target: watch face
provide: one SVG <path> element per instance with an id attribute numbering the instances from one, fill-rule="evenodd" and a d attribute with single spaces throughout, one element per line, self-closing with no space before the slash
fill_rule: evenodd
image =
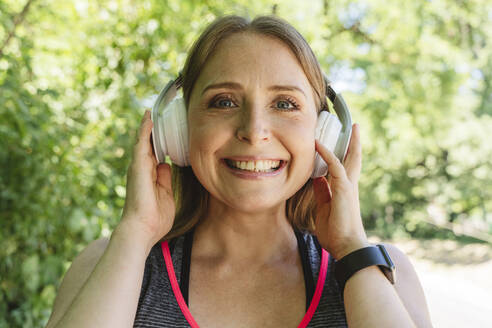
<path id="1" fill-rule="evenodd" d="M 383 245 L 378 244 L 377 246 L 380 250 L 387 264 L 387 266 L 381 266 L 379 267 L 383 269 L 383 272 L 389 281 L 393 284 L 395 283 L 396 279 L 396 268 L 385 248 Z"/>

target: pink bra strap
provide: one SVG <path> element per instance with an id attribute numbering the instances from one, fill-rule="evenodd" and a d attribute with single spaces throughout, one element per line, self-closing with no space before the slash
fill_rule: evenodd
<path id="1" fill-rule="evenodd" d="M 183 314 L 192 328 L 199 328 L 183 298 L 174 270 L 172 259 L 167 241 L 161 242 L 161 246 L 168 274 L 174 295 Z M 322 252 L 320 270 L 314 295 L 307 312 L 298 327 L 299 328 L 306 328 L 317 308 L 321 298 L 327 272 L 329 254 L 326 250 L 322 248 Z"/>
<path id="2" fill-rule="evenodd" d="M 187 305 L 186 304 L 182 295 L 174 270 L 172 259 L 170 253 L 169 247 L 167 241 L 161 242 L 161 246 L 163 253 L 164 257 L 169 278 L 171 283 L 172 289 L 181 310 L 186 319 L 192 328 L 200 328 L 196 322 L 192 316 Z"/>
<path id="3" fill-rule="evenodd" d="M 308 324 L 312 318 L 317 308 L 321 298 L 327 274 L 329 253 L 325 249 L 321 248 L 322 249 L 322 253 L 320 269 L 316 287 L 314 295 L 307 312 L 298 327 L 299 328 L 305 328 Z"/>

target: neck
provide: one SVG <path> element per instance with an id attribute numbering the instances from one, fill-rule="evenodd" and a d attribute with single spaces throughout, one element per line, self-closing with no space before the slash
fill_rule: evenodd
<path id="1" fill-rule="evenodd" d="M 260 264 L 281 261 L 286 255 L 297 251 L 297 241 L 292 227 L 285 214 L 285 201 L 273 208 L 257 212 L 246 212 L 233 209 L 210 196 L 209 210 L 206 216 L 195 229 L 193 251 L 196 255 L 217 258 L 227 262 L 246 261 Z"/>

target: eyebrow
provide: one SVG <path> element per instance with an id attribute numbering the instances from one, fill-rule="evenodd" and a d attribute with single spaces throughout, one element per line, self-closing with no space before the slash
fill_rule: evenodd
<path id="1" fill-rule="evenodd" d="M 202 96 L 206 91 L 213 89 L 230 88 L 228 89 L 243 90 L 242 86 L 238 83 L 232 82 L 224 82 L 222 83 L 212 84 L 207 86 L 202 92 Z M 268 87 L 269 92 L 270 91 L 297 91 L 301 93 L 307 98 L 306 95 L 302 89 L 296 86 L 290 85 L 275 85 Z"/>

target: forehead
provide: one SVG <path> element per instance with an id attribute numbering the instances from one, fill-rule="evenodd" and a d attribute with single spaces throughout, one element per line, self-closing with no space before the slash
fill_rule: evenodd
<path id="1" fill-rule="evenodd" d="M 282 41 L 273 37 L 251 32 L 242 32 L 231 35 L 219 42 L 216 48 L 205 64 L 196 83 L 196 90 L 200 91 L 205 87 L 210 84 L 227 80 L 235 80 L 241 83 L 256 83 L 256 85 L 261 87 L 276 84 L 282 84 L 295 85 L 306 91 L 306 95 L 310 87 L 309 82 L 300 64 L 291 49 Z"/>

